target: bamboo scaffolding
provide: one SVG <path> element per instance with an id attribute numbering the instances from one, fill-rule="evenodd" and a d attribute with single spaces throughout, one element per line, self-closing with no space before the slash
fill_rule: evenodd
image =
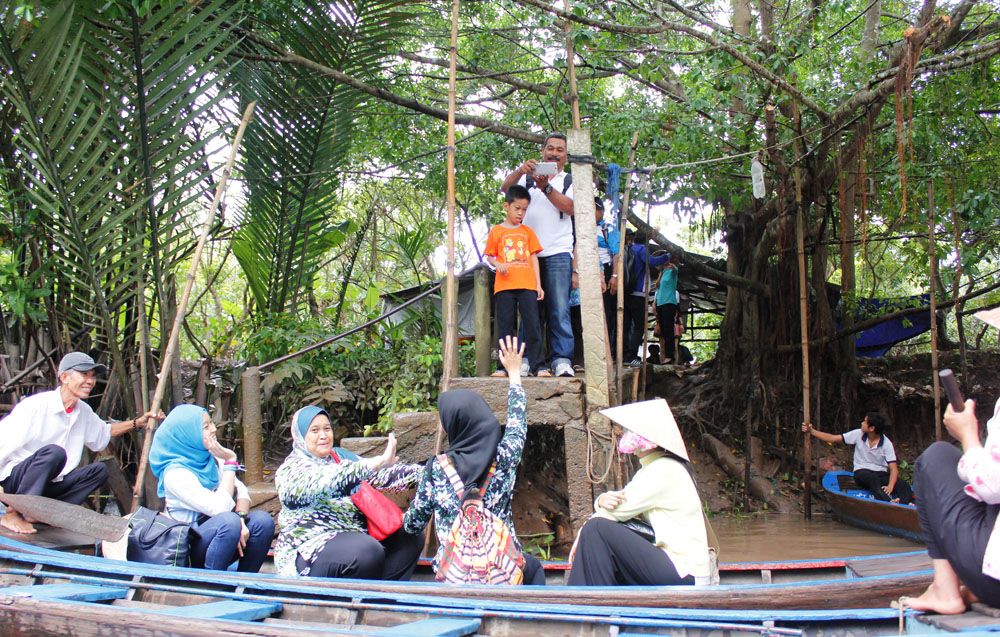
<path id="1" fill-rule="evenodd" d="M 252 118 L 256 101 L 249 103 L 244 113 L 231 146 L 230 153 L 217 186 L 216 191 L 202 226 L 201 233 L 194 252 L 182 295 L 177 307 L 167 346 L 164 353 L 159 377 L 150 406 L 150 410 L 158 410 L 164 397 L 172 361 L 178 349 L 179 335 L 193 286 L 202 251 L 206 242 L 224 193 L 245 130 Z M 132 511 L 139 506 L 141 495 L 141 487 L 147 467 L 150 448 L 157 422 L 154 418 L 146 421 L 146 429 L 133 494 Z M 246 453 L 250 453 L 251 441 L 245 439 Z M 261 441 L 257 439 L 258 456 Z"/>

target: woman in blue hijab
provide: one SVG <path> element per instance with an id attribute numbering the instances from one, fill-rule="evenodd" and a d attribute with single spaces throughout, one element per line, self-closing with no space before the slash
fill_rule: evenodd
<path id="1" fill-rule="evenodd" d="M 216 427 L 205 409 L 196 405 L 180 405 L 171 410 L 155 433 L 150 452 L 150 467 L 158 481 L 157 494 L 165 499 L 165 514 L 191 526 L 189 556 L 193 567 L 224 571 L 238 559 L 238 571 L 258 572 L 274 537 L 275 524 L 271 515 L 264 511 L 248 512 L 251 504 L 246 486 L 235 476 L 240 467 L 235 452 L 221 446 L 216 436 Z"/>
<path id="2" fill-rule="evenodd" d="M 334 435 L 328 413 L 319 407 L 309 406 L 299 410 L 293 415 L 290 425 L 294 448 L 275 474 L 275 485 L 282 507 L 278 519 L 281 527 L 274 554 L 276 572 L 282 575 L 407 581 L 411 577 L 424 543 L 424 533 L 407 533 L 402 528 L 380 541 L 367 533 L 367 519 L 350 497 L 364 479 L 380 491 L 402 491 L 414 485 L 423 471 L 422 465 L 397 463 L 395 436 L 389 433 L 387 449 L 378 457 L 360 458 L 334 446 Z"/>

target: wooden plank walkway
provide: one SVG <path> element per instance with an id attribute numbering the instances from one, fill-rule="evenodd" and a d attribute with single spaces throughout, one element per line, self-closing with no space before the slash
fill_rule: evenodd
<path id="1" fill-rule="evenodd" d="M 95 546 L 95 540 L 91 537 L 69 530 L 50 526 L 35 522 L 36 534 L 27 534 L 15 533 L 0 526 L 0 536 L 42 548 L 64 551 L 93 553 Z"/>
<path id="2" fill-rule="evenodd" d="M 859 558 L 846 561 L 845 565 L 850 577 L 868 577 L 882 575 L 893 575 L 933 569 L 929 555 L 925 552 L 909 553 L 897 556 L 879 556 L 875 558 Z"/>

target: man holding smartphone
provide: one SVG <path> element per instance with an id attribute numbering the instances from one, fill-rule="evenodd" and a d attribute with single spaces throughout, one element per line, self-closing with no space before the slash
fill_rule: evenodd
<path id="1" fill-rule="evenodd" d="M 528 188 L 531 199 L 522 223 L 534 230 L 542 247 L 539 257 L 541 281 L 545 296 L 540 314 L 546 320 L 551 362 L 556 376 L 574 376 L 571 360 L 574 348 L 569 302 L 572 275 L 573 233 L 573 194 L 571 177 L 563 171 L 567 160 L 566 136 L 560 133 L 550 133 L 542 144 L 542 161 L 531 157 L 506 177 L 501 187 L 502 193 L 515 184 Z M 554 175 L 550 167 L 551 162 L 555 164 Z M 547 369 L 545 364 L 538 366 L 539 370 Z"/>

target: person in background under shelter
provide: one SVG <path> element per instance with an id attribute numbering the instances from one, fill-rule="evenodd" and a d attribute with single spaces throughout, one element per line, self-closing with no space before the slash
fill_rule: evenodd
<path id="1" fill-rule="evenodd" d="M 571 586 L 658 585 L 706 585 L 710 582 L 711 570 L 707 530 L 700 497 L 687 464 L 689 460 L 682 437 L 666 401 L 659 399 L 602 410 L 602 414 L 626 429 L 618 446 L 620 453 L 636 453 L 641 467 L 622 490 L 605 492 L 595 500 L 595 513 L 579 532 L 569 557 L 571 568 L 567 584 Z M 634 520 L 652 528 L 653 542 L 626 525 Z"/>
<path id="2" fill-rule="evenodd" d="M 821 440 L 832 443 L 842 442 L 854 446 L 853 468 L 855 482 L 879 500 L 909 505 L 913 499 L 913 493 L 908 483 L 899 477 L 897 460 L 893 445 L 884 432 L 886 424 L 884 416 L 877 412 L 868 412 L 859 429 L 855 429 L 839 435 L 825 433 L 815 429 L 810 423 L 802 424 L 802 431 L 810 433 Z"/>
<path id="3" fill-rule="evenodd" d="M 623 359 L 629 366 L 638 367 L 647 354 L 640 351 L 648 326 L 647 306 L 648 288 L 646 277 L 646 264 L 648 259 L 649 268 L 660 267 L 672 258 L 668 252 L 660 252 L 655 255 L 648 255 L 647 248 L 648 236 L 644 231 L 635 232 L 630 250 L 634 253 L 633 274 L 634 283 L 631 290 L 625 290 L 624 309 L 624 324 L 625 348 L 623 352 Z"/>
<path id="4" fill-rule="evenodd" d="M 59 386 L 54 390 L 37 393 L 20 401 L 8 415 L 0 421 L 0 488 L 4 493 L 43 496 L 75 504 L 81 504 L 87 496 L 106 482 L 109 469 L 99 462 L 79 467 L 84 445 L 93 451 L 101 451 L 109 444 L 110 438 L 146 426 L 150 418 L 163 418 L 162 412 L 155 414 L 151 411 L 132 420 L 109 423 L 100 418 L 86 401 L 95 386 L 98 372 L 106 374 L 107 368 L 83 352 L 70 352 L 61 359 L 58 368 Z M 0 521 L 3 527 L 18 533 L 36 533 L 33 523 L 9 506 Z"/>
<path id="5" fill-rule="evenodd" d="M 964 613 L 967 604 L 981 601 L 990 606 L 1000 607 L 1000 526 L 996 525 L 1000 506 L 1000 398 L 986 424 L 987 439 L 981 442 L 974 400 L 967 400 L 963 412 L 955 412 L 949 403 L 943 420 L 948 432 L 961 444 L 961 451 L 949 442 L 937 441 L 925 450 L 915 463 L 915 489 L 920 501 L 918 514 L 934 573 L 932 583 L 923 594 L 915 598 L 903 598 L 902 603 L 908 608 L 945 614 Z M 975 317 L 1000 329 L 1000 308 L 975 313 Z"/>
<path id="6" fill-rule="evenodd" d="M 527 187 L 531 198 L 523 223 L 534 231 L 543 248 L 539 255 L 540 274 L 545 297 L 541 312 L 547 323 L 548 345 L 551 351 L 551 368 L 556 376 L 575 376 L 571 363 L 574 345 L 569 306 L 569 294 L 571 287 L 573 240 L 573 189 L 571 176 L 563 171 L 567 161 L 566 136 L 560 133 L 549 133 L 542 144 L 543 161 L 557 163 L 556 175 L 535 174 L 537 159 L 528 159 L 504 179 L 500 190 L 505 193 L 514 184 Z M 529 361 L 531 366 L 538 367 L 538 361 Z"/>
<path id="7" fill-rule="evenodd" d="M 240 467 L 235 452 L 221 445 L 216 436 L 216 426 L 202 406 L 185 404 L 174 407 L 154 435 L 149 457 L 150 470 L 158 480 L 157 494 L 165 500 L 165 514 L 172 518 L 190 525 L 189 554 L 192 567 L 226 571 L 235 561 L 239 571 L 255 573 L 260 570 L 273 540 L 275 527 L 273 518 L 265 511 L 250 512 L 251 501 L 246 486 L 235 476 Z"/>
<path id="8" fill-rule="evenodd" d="M 677 291 L 679 259 L 671 258 L 664 264 L 657 287 L 655 298 L 656 306 L 656 313 L 659 330 L 660 349 L 658 363 L 663 364 L 675 364 L 679 362 L 676 357 L 676 342 L 675 327 L 678 315 L 679 299 Z"/>

